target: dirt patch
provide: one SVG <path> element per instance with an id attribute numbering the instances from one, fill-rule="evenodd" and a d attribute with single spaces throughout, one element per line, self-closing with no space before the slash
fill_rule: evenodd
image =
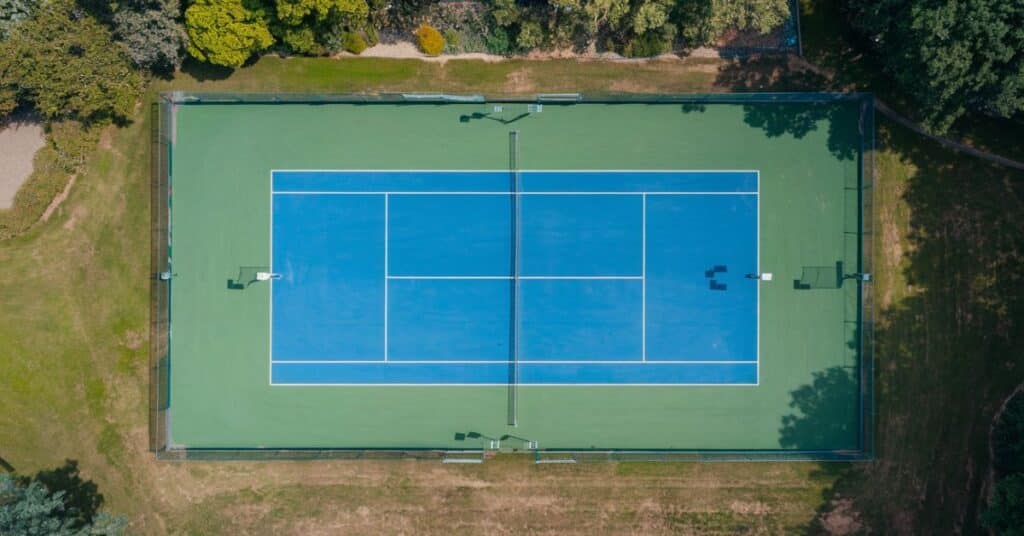
<path id="1" fill-rule="evenodd" d="M 18 115 L 5 122 L 0 122 L 0 209 L 11 208 L 17 191 L 21 184 L 32 174 L 34 154 L 45 145 L 45 137 L 42 124 L 36 117 L 28 115 Z"/>
<path id="2" fill-rule="evenodd" d="M 62 192 L 56 196 L 54 198 L 48 206 L 40 218 L 40 221 L 47 221 L 51 217 L 53 213 L 68 196 L 77 178 L 77 174 L 73 174 L 69 179 Z"/>
<path id="3" fill-rule="evenodd" d="M 865 528 L 863 523 L 860 519 L 860 514 L 854 508 L 852 500 L 844 498 L 833 500 L 831 507 L 828 512 L 824 513 L 819 519 L 821 526 L 826 534 L 834 535 L 838 536 L 861 533 Z"/>
<path id="4" fill-rule="evenodd" d="M 504 61 L 505 57 L 481 53 L 470 53 L 446 55 L 433 57 L 425 55 L 412 42 L 397 42 L 393 43 L 382 43 L 366 49 L 358 56 L 365 57 L 394 58 L 401 59 L 418 59 L 431 62 L 444 63 L 450 60 L 478 60 L 488 62 L 497 62 Z M 336 57 L 353 57 L 354 55 L 343 52 Z"/>
<path id="5" fill-rule="evenodd" d="M 524 68 L 511 72 L 506 77 L 506 87 L 509 88 L 511 93 L 525 93 L 533 90 L 534 86 L 530 79 L 528 70 Z"/>

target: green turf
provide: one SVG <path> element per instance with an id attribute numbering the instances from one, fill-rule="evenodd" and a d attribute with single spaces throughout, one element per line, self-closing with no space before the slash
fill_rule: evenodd
<path id="1" fill-rule="evenodd" d="M 492 121 L 459 122 L 459 116 L 481 110 L 481 105 L 179 105 L 173 155 L 173 264 L 170 433 L 175 446 L 203 447 L 478 448 L 480 442 L 454 440 L 455 433 L 476 431 L 491 437 L 511 433 L 539 441 L 543 449 L 775 449 L 830 450 L 859 448 L 856 332 L 857 294 L 851 283 L 840 290 L 796 290 L 792 285 L 804 265 L 856 264 L 857 185 L 859 144 L 857 102 L 847 101 L 824 104 L 710 104 L 699 108 L 639 104 L 546 106 L 543 113 L 514 124 L 521 133 L 521 168 L 547 169 L 756 169 L 761 171 L 761 265 L 776 274 L 775 282 L 762 286 L 760 338 L 761 378 L 757 387 L 521 387 L 519 428 L 507 429 L 505 387 L 269 387 L 268 287 L 256 285 L 243 292 L 229 290 L 226 283 L 242 265 L 268 264 L 269 182 L 271 168 L 502 169 L 507 163 L 507 125 Z"/>

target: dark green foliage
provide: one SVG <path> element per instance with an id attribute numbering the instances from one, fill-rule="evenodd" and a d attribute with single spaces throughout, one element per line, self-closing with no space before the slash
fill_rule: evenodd
<path id="1" fill-rule="evenodd" d="M 314 55 L 322 54 L 333 46 L 339 37 L 344 40 L 344 34 L 361 28 L 365 25 L 369 12 L 369 6 L 366 0 L 275 0 L 275 12 L 276 18 L 270 29 L 290 51 L 301 54 Z"/>
<path id="2" fill-rule="evenodd" d="M 1010 117 L 1024 108 L 1024 2 L 1001 0 L 965 0 L 953 2 L 925 2 L 918 0 L 851 0 L 850 5 L 856 26 L 874 43 L 888 75 L 921 106 L 920 114 L 925 124 L 935 132 L 944 132 L 970 108 L 1001 117 Z"/>
<path id="3" fill-rule="evenodd" d="M 187 35 L 180 21 L 180 5 L 178 0 L 133 0 L 118 5 L 112 17 L 116 37 L 124 43 L 129 55 L 136 65 L 148 70 L 163 72 L 172 71 L 181 65 Z"/>
<path id="4" fill-rule="evenodd" d="M 1002 536 L 1024 536 L 1024 474 L 1017 473 L 1001 479 L 996 482 L 988 509 L 981 516 L 982 525 L 991 529 Z"/>
<path id="5" fill-rule="evenodd" d="M 13 95 L 18 102 L 33 106 L 42 114 L 51 118 L 69 117 L 89 121 L 125 117 L 132 111 L 142 80 L 132 69 L 130 60 L 114 42 L 107 28 L 66 0 L 55 0 L 16 27 L 8 39 L 0 44 L 0 101 L 6 101 L 3 95 Z"/>
<path id="6" fill-rule="evenodd" d="M 95 484 L 80 477 L 76 462 L 69 460 L 61 467 L 51 471 L 41 471 L 32 478 L 0 474 L 0 534 L 31 536 L 79 536 L 94 535 L 117 536 L 124 533 L 125 520 L 99 511 L 104 499 L 98 492 Z"/>
<path id="7" fill-rule="evenodd" d="M 488 52 L 499 55 L 506 55 L 510 53 L 511 49 L 511 43 L 507 31 L 503 28 L 499 27 L 495 27 L 485 36 L 485 45 Z"/>
<path id="8" fill-rule="evenodd" d="M 43 2 L 43 0 L 0 0 L 0 40 L 4 40 L 17 23 L 30 17 L 34 12 Z"/>
<path id="9" fill-rule="evenodd" d="M 1024 473 L 1024 395 L 1017 394 L 1008 404 L 996 425 L 993 433 L 994 467 L 998 474 L 1005 475 L 1016 473 Z"/>

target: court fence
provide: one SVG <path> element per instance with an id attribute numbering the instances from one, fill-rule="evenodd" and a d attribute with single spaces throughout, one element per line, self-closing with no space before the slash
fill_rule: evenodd
<path id="1" fill-rule="evenodd" d="M 150 278 L 149 448 L 162 460 L 217 460 L 424 459 L 459 463 L 483 461 L 493 452 L 485 449 L 291 448 L 190 448 L 173 444 L 170 435 L 170 338 L 171 328 L 170 305 L 173 276 L 171 239 L 172 183 L 171 159 L 174 147 L 175 107 L 183 105 L 225 104 L 277 104 L 380 103 L 433 105 L 447 103 L 517 103 L 559 105 L 598 103 L 677 104 L 696 107 L 706 104 L 760 104 L 858 102 L 859 155 L 855 167 L 845 176 L 844 232 L 851 258 L 843 258 L 837 282 L 841 290 L 848 275 L 855 280 L 855 302 L 847 310 L 846 323 L 850 345 L 856 348 L 857 361 L 849 367 L 858 384 L 858 445 L 854 450 L 754 450 L 750 451 L 630 450 L 530 450 L 538 464 L 606 461 L 638 461 L 713 462 L 738 461 L 864 461 L 874 457 L 874 342 L 873 313 L 875 305 L 870 278 L 873 269 L 874 245 L 873 207 L 874 203 L 875 116 L 873 95 L 866 93 L 739 93 L 717 94 L 631 94 L 583 95 L 575 93 L 541 94 L 533 96 L 487 97 L 480 95 L 417 94 L 321 94 L 189 93 L 177 91 L 164 93 L 151 105 Z"/>

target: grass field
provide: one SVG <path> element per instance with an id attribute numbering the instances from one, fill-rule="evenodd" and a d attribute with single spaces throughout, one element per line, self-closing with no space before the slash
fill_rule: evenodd
<path id="1" fill-rule="evenodd" d="M 878 305 L 878 462 L 852 468 L 844 464 L 605 464 L 540 469 L 522 457 L 502 457 L 475 468 L 408 462 L 165 463 L 146 451 L 146 363 L 148 212 L 148 123 L 141 111 L 128 126 L 106 131 L 96 154 L 55 216 L 19 239 L 0 243 L 0 459 L 25 474 L 77 458 L 84 476 L 98 483 L 110 509 L 128 515 L 133 532 L 191 534 L 381 532 L 656 532 L 781 533 L 813 529 L 818 512 L 833 511 L 835 493 L 850 499 L 868 525 L 908 533 L 948 532 L 952 525 L 972 529 L 986 475 L 985 435 L 996 404 L 1024 374 L 1020 324 L 1024 208 L 1020 204 L 1023 177 L 947 152 L 882 122 L 879 132 L 876 265 Z M 425 70 L 444 76 L 432 89 L 528 92 L 539 88 L 593 90 L 627 74 L 632 91 L 696 91 L 771 84 L 756 72 L 705 62 L 656 66 L 513 62 L 491 65 L 449 62 L 445 67 L 378 60 L 283 60 L 267 58 L 229 78 L 220 73 L 184 74 L 158 88 L 339 91 L 426 88 Z M 853 514 L 843 509 L 827 518 L 829 526 L 850 526 Z"/>

